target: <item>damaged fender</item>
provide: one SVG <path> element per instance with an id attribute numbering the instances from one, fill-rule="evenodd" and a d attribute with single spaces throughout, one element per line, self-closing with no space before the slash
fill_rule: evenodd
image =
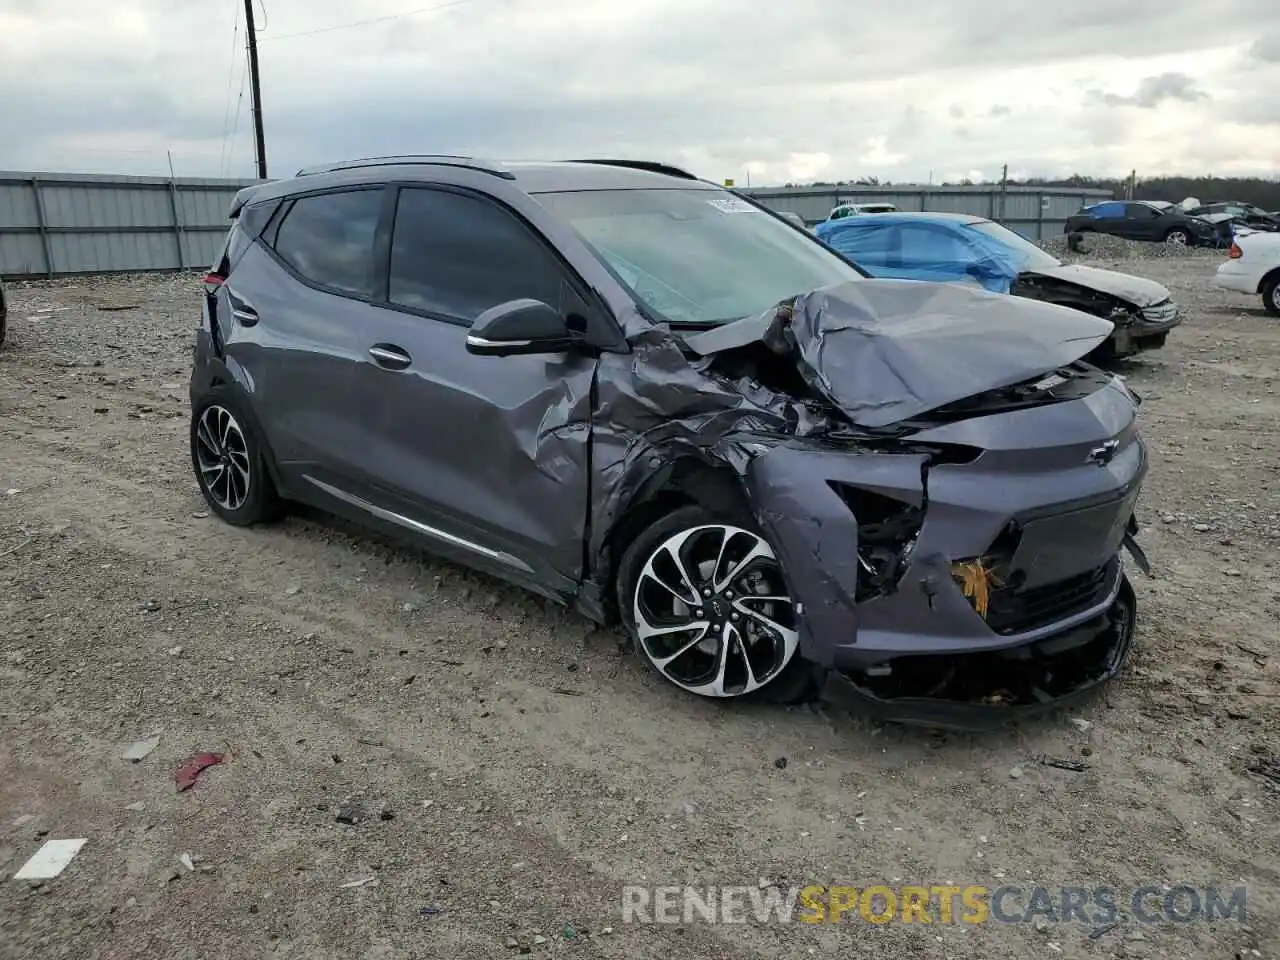
<path id="1" fill-rule="evenodd" d="M 869 493 L 907 507 L 921 508 L 924 504 L 923 471 L 928 456 L 861 453 L 851 456 L 851 451 L 818 451 L 791 446 L 777 446 L 750 462 L 746 478 L 747 488 L 758 519 L 778 553 L 784 570 L 795 582 L 789 584 L 800 606 L 800 648 L 802 656 L 823 666 L 832 667 L 835 648 L 830 637 L 853 643 L 858 631 L 858 590 L 860 581 L 880 573 L 861 557 L 858 518 L 833 483 L 847 484 L 849 493 Z M 908 536 L 893 547 L 903 565 L 913 540 Z M 884 589 L 896 590 L 898 578 L 889 570 Z"/>

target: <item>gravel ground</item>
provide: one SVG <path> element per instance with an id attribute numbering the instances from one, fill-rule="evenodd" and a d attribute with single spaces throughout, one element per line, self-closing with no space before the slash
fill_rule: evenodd
<path id="1" fill-rule="evenodd" d="M 109 278 L 11 285 L 10 342 L 0 350 L 0 876 L 9 878 L 46 838 L 85 837 L 89 842 L 57 880 L 0 883 L 0 957 L 490 958 L 517 954 L 635 958 L 863 957 L 1227 957 L 1280 955 L 1280 793 L 1249 769 L 1276 757 L 1280 735 L 1280 496 L 1280 328 L 1253 299 L 1216 291 L 1207 281 L 1221 254 L 1141 257 L 1090 260 L 1167 283 L 1188 314 L 1165 349 L 1122 368 L 1140 394 L 1154 464 L 1140 510 L 1157 577 L 1138 581 L 1140 645 L 1125 673 L 1087 709 L 996 735 L 930 735 L 814 709 L 724 708 L 681 695 L 617 652 L 613 635 L 512 588 L 309 514 L 267 529 L 236 530 L 209 517 L 190 474 L 185 384 L 198 298 L 192 277 Z M 623 883 L 748 884 L 1114 885 L 1122 902 L 1138 886 L 1248 887 L 1248 923 L 952 924 L 623 925 L 620 907 Z M 176 793 L 172 774 L 191 753 L 206 750 L 227 754 L 190 792 Z M 136 765 L 120 758 L 125 745 L 158 731 L 159 747 Z M 1086 759 L 1083 773 L 1039 765 L 1038 756 Z"/>

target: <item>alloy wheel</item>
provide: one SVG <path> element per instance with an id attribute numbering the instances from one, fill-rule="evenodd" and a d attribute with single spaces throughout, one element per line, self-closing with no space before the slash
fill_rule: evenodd
<path id="1" fill-rule="evenodd" d="M 752 693 L 776 678 L 793 658 L 798 646 L 797 614 L 783 577 L 781 566 L 769 544 L 757 534 L 732 525 L 709 524 L 677 532 L 652 551 L 640 574 L 632 600 L 638 647 L 664 677 L 690 693 L 713 698 L 732 698 Z"/>
<path id="2" fill-rule="evenodd" d="M 226 511 L 235 511 L 241 508 L 248 498 L 250 489 L 250 457 L 245 434 L 231 412 L 219 405 L 209 405 L 200 415 L 196 430 L 195 449 L 200 481 L 211 498 Z"/>
<path id="3" fill-rule="evenodd" d="M 1188 242 L 1188 236 L 1183 232 L 1174 230 L 1166 237 L 1166 242 L 1175 246 L 1185 246 Z"/>

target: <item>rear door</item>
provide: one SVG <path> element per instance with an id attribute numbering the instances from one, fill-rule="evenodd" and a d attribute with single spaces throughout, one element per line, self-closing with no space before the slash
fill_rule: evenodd
<path id="1" fill-rule="evenodd" d="M 300 493 L 298 479 L 306 475 L 348 489 L 359 476 L 368 450 L 358 372 L 368 361 L 367 342 L 371 318 L 381 313 L 372 303 L 374 284 L 374 246 L 386 192 L 381 186 L 345 188 L 301 196 L 281 208 L 259 242 L 247 248 L 223 286 L 221 310 L 232 318 L 233 332 L 227 343 L 228 364 L 242 384 L 253 393 L 255 410 L 288 487 Z"/>
<path id="2" fill-rule="evenodd" d="M 585 322 L 590 310 L 585 289 L 542 236 L 511 210 L 485 194 L 447 186 L 412 185 L 400 188 L 387 248 L 386 305 L 369 314 L 361 343 L 367 354 L 357 372 L 363 431 L 362 446 L 379 508 L 426 537 L 439 551 L 545 591 L 572 590 L 582 574 L 588 498 L 588 455 L 595 358 L 573 353 L 498 358 L 474 356 L 464 348 L 468 327 L 483 310 L 517 298 L 535 298 L 558 308 L 574 322 Z"/>

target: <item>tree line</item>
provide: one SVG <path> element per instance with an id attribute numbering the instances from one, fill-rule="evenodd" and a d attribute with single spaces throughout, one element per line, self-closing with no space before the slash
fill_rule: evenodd
<path id="1" fill-rule="evenodd" d="M 1133 199 L 1178 202 L 1188 197 L 1194 197 L 1202 202 L 1223 201 L 1238 201 L 1255 205 L 1269 211 L 1280 211 L 1280 180 L 1255 177 L 1170 176 L 1138 179 L 1134 189 Z M 1064 180 L 1032 179 L 1015 182 L 1019 185 L 1054 187 L 1080 187 L 1110 190 L 1117 198 L 1125 196 L 1127 178 L 1100 178 L 1075 175 Z"/>
<path id="2" fill-rule="evenodd" d="M 1192 196 L 1204 203 L 1216 201 L 1237 201 L 1252 204 L 1269 211 L 1280 211 L 1280 179 L 1254 177 L 1169 176 L 1138 179 L 1134 191 L 1134 200 L 1162 200 L 1176 203 Z M 1061 179 L 1034 178 L 1008 181 L 1011 186 L 1091 188 L 1111 191 L 1116 198 L 1124 198 L 1128 185 L 1128 178 L 1113 178 L 1073 175 Z M 855 181 L 817 182 L 807 185 L 816 188 L 892 187 L 893 183 L 874 177 L 865 177 Z M 973 186 L 973 181 L 965 180 L 957 183 L 945 182 L 943 186 Z M 897 184 L 917 188 L 920 184 Z M 802 186 L 788 183 L 788 187 Z"/>

